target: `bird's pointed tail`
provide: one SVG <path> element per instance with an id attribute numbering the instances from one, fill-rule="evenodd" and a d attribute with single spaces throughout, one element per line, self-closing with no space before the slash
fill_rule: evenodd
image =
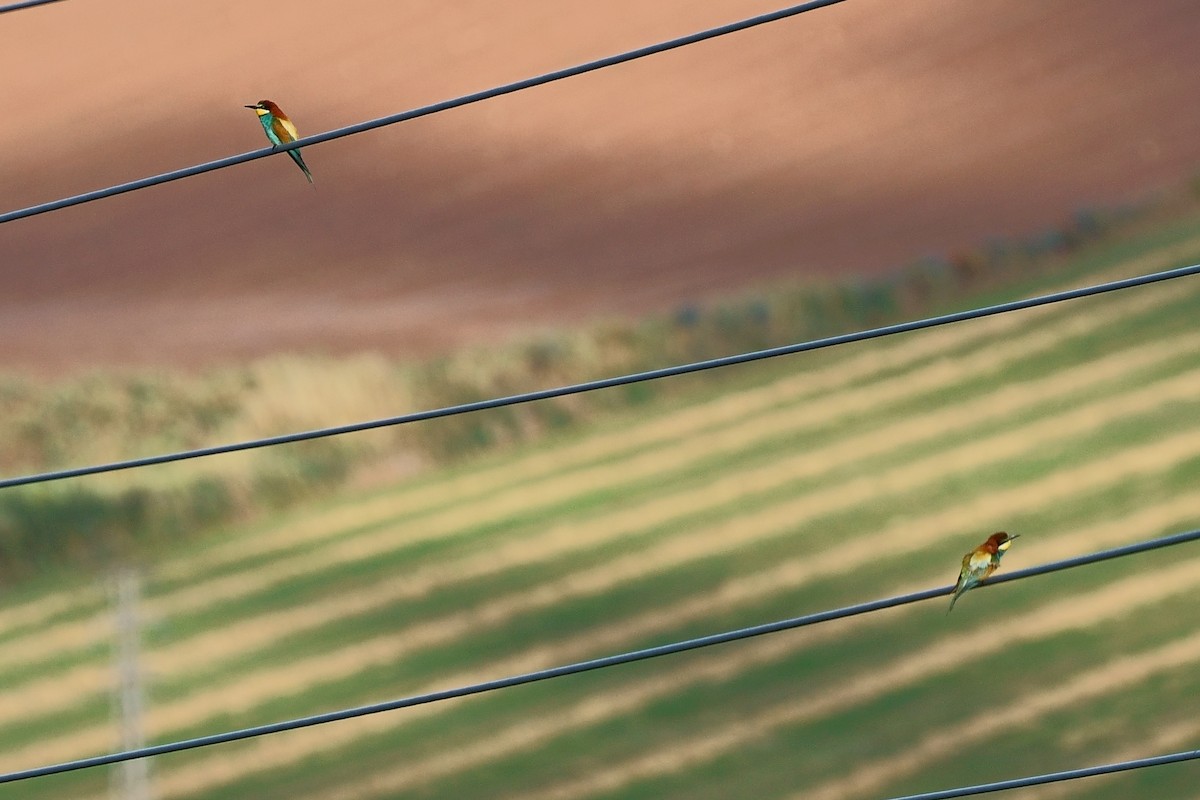
<path id="1" fill-rule="evenodd" d="M 952 611 L 957 601 L 962 594 L 962 592 L 956 590 L 953 596 L 949 607 L 947 611 L 947 616 Z"/>
<path id="2" fill-rule="evenodd" d="M 289 150 L 288 153 L 295 162 L 302 170 L 306 176 L 307 180 L 310 184 L 314 183 L 313 178 L 298 150 Z"/>

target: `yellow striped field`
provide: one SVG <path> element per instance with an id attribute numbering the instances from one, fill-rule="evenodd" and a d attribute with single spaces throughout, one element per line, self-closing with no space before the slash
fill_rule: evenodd
<path id="1" fill-rule="evenodd" d="M 531 446 L 411 478 L 387 489 L 343 496 L 217 536 L 142 565 L 147 739 L 155 743 L 404 696 L 949 583 L 964 552 L 996 529 L 1022 534 L 1003 564 L 1011 569 L 1200 526 L 1200 280 L 1186 280 L 804 355 L 746 369 L 718 391 L 685 391 Z M 155 798 L 500 798 L 550 800 L 629 798 L 866 800 L 1200 746 L 1200 545 L 1183 546 L 972 592 L 947 616 L 946 599 L 509 690 L 157 758 L 149 766 Z M 119 747 L 112 715 L 112 612 L 99 581 L 66 580 L 0 608 L 0 769 L 12 770 L 92 755 Z M 1200 798 L 1200 766 L 1193 763 L 1025 792 L 1021 797 Z M 105 797 L 111 776 L 104 768 L 0 787 L 0 798 Z M 1200 242 L 1182 241 L 1090 272 L 1088 282 L 1200 259 Z"/>

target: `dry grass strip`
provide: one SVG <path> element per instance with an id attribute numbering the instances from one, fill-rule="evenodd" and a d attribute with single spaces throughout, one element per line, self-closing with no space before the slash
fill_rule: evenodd
<path id="1" fill-rule="evenodd" d="M 902 492 L 944 479 L 947 474 L 1019 455 L 1063 438 L 1097 429 L 1113 419 L 1193 395 L 1196 377 L 1184 374 L 1102 403 L 1080 405 L 1066 414 L 1034 423 L 1017 433 L 1007 432 L 936 454 L 870 478 L 862 478 L 845 483 L 836 491 L 824 490 L 815 497 L 801 497 L 676 541 L 666 541 L 654 550 L 573 575 L 529 593 L 518 593 L 489 604 L 487 613 L 470 610 L 412 627 L 325 655 L 298 661 L 281 671 L 266 668 L 151 711 L 151 730 L 167 731 L 215 715 L 250 709 L 264 700 L 350 676 L 368 664 L 393 663 L 415 648 L 442 643 L 478 625 L 496 624 L 515 615 L 546 607 L 567 597 L 606 591 L 619 583 L 724 550 L 735 541 L 785 534 L 804 522 L 826 514 L 845 510 L 889 492 Z M 682 505 L 667 500 L 662 511 L 691 512 L 693 504 L 714 500 L 729 501 L 748 491 L 770 488 L 790 479 L 792 470 L 827 469 L 838 460 L 812 453 L 793 459 L 789 469 L 776 464 L 753 475 L 745 474 L 716 481 L 722 492 L 709 487 Z M 1093 465 L 1091 483 L 1137 467 L 1153 470 L 1174 458 L 1184 458 L 1200 449 L 1200 432 L 1194 432 L 1126 452 L 1116 470 L 1105 459 Z M 57 739 L 51 747 L 68 757 L 103 747 L 109 731 L 94 726 Z M 52 704 L 69 695 L 60 679 L 36 685 L 41 691 L 34 700 Z M 955 429 L 953 413 L 941 413 L 919 426 L 933 434 Z M 1075 479 L 1078 469 L 1060 474 L 1059 484 L 1069 495 L 1089 483 Z M 965 405 L 956 410 L 963 422 L 978 421 L 977 410 Z M 873 545 L 869 537 L 848 543 L 868 552 Z M 636 514 L 624 523 L 629 526 L 647 523 L 644 515 Z M 95 667 L 94 681 L 107 681 L 107 672 Z M 841 442 L 851 453 L 860 452 L 857 442 Z M 614 521 L 605 517 L 596 524 L 610 530 Z M 887 443 L 877 432 L 871 439 L 877 446 Z M 1138 456 L 1142 451 L 1155 453 L 1147 459 Z M 152 657 L 152 669 L 163 669 Z M 900 445 L 913 441 L 903 436 Z M 1020 504 L 1020 494 L 1010 502 Z M 651 522 L 661 521 L 652 513 Z"/>
<path id="2" fill-rule="evenodd" d="M 733 452 L 789 431 L 820 428 L 850 413 L 868 413 L 885 398 L 891 403 L 986 374 L 1073 335 L 1089 332 L 1100 322 L 1079 317 L 1033 337 L 1020 337 L 997 347 L 991 354 L 995 361 L 970 363 L 938 362 L 915 373 L 881 383 L 874 392 L 824 398 L 813 403 L 800 416 L 791 408 L 744 418 L 740 423 L 665 451 L 655 451 L 615 464 L 586 469 L 540 486 L 526 486 L 478 506 L 451 509 L 424 521 L 419 539 L 449 535 L 484 518 L 495 518 L 521 510 L 535 494 L 540 503 L 565 500 L 587 491 L 629 480 L 645 480 L 714 453 Z M 291 557 L 271 566 L 203 582 L 147 604 L 150 616 L 162 618 L 249 593 L 256 589 L 332 565 L 364 561 L 382 554 L 415 537 L 403 528 L 393 528 L 336 542 L 314 553 Z M 1119 353 L 1072 370 L 1034 390 L 1006 391 L 1018 397 L 990 402 L 992 415 L 1015 402 L 1037 400 L 1090 388 L 1103 381 L 1119 378 L 1129 363 L 1149 366 L 1191 351 L 1194 345 L 1190 337 Z M 98 644 L 108 636 L 108 613 L 62 625 L 13 643 L 5 650 L 13 660 L 35 661 L 69 649 Z M 376 608 L 426 593 L 439 584 L 437 578 L 418 578 L 367 587 L 359 594 Z M 493 573 L 518 563 L 493 553 L 475 557 L 473 565 L 450 562 L 425 571 L 468 578 Z M 548 559 L 595 543 L 576 529 L 572 536 L 558 536 L 557 545 L 544 539 L 514 544 L 509 550 L 541 554 Z M 43 682 L 57 684 L 49 693 L 65 704 L 73 699 L 62 692 L 63 685 L 85 685 L 89 669 L 94 687 L 106 679 L 94 667 L 82 666 L 72 674 L 42 677 Z M 234 651 L 234 641 L 248 641 L 226 629 L 214 635 L 220 649 L 201 643 L 194 648 L 213 659 Z M 345 597 L 342 606 L 327 605 L 325 615 L 302 609 L 310 628 L 351 612 L 356 601 Z M 262 621 L 258 631 L 273 631 L 275 640 L 297 629 L 279 619 Z M 877 439 L 863 436 L 841 452 L 853 454 Z M 976 401 L 965 419 L 990 413 Z M 36 687 L 13 687 L 36 696 Z M 186 664 L 198 663 L 190 654 L 181 660 Z"/>
<path id="3" fill-rule="evenodd" d="M 1079 598 L 1092 604 L 1093 614 L 1073 600 L 1058 603 L 999 630 L 980 630 L 966 634 L 967 641 L 947 641 L 845 682 L 844 688 L 821 691 L 818 697 L 807 697 L 754 717 L 742 718 L 705 735 L 621 763 L 609 764 L 596 773 L 536 792 L 519 791 L 524 800 L 569 800 L 615 791 L 637 780 L 679 772 L 720 756 L 767 734 L 774 727 L 811 721 L 843 711 L 909 685 L 954 670 L 966 660 L 978 660 L 1018 642 L 1046 638 L 1067 631 L 1099 625 L 1106 619 L 1190 590 L 1200 584 L 1200 564 L 1194 562 L 1174 568 L 1161 578 L 1137 577 Z M 723 651 L 720 656 L 623 689 L 618 695 L 586 700 L 550 721 L 538 721 L 491 733 L 480 741 L 385 776 L 375 775 L 356 786 L 328 796 L 333 800 L 364 800 L 419 786 L 502 757 L 514 755 L 531 745 L 541 745 L 558 735 L 619 716 L 632 714 L 648 703 L 696 682 L 719 682 L 749 668 L 779 660 L 812 643 L 810 638 L 781 636 L 741 654 Z"/>
<path id="4" fill-rule="evenodd" d="M 1200 738 L 1200 722 L 1180 722 L 1146 734 L 1135 747 L 1126 747 L 1116 750 L 1110 750 L 1103 756 L 1091 756 L 1087 762 L 1064 766 L 1057 769 L 1066 770 L 1144 758 L 1185 749 L 1193 749 Z M 1119 780 L 1119 775 L 1098 776 L 1082 780 L 1064 782 L 1024 789 L 1021 800 L 1057 800 L 1093 790 L 1098 783 Z M 1196 794 L 1191 800 L 1200 800 L 1200 794 Z"/>
<path id="5" fill-rule="evenodd" d="M 765 574 L 759 574 L 730 582 L 714 595 L 688 600 L 672 608 L 650 611 L 638 618 L 615 623 L 611 632 L 594 632 L 582 635 L 572 648 L 553 644 L 537 649 L 534 657 L 520 658 L 493 666 L 486 674 L 478 671 L 448 678 L 413 691 L 425 691 L 473 681 L 596 654 L 596 648 L 623 640 L 621 635 L 631 636 L 700 618 L 717 602 L 725 608 L 740 601 L 749 602 L 784 587 L 793 587 L 818 576 L 849 572 L 870 559 L 879 559 L 879 544 L 897 542 L 901 533 L 934 541 L 961 533 L 961 520 L 989 512 L 999 513 L 1012 508 L 1017 496 L 1030 493 L 1030 487 L 1021 487 L 1007 496 L 982 498 L 964 507 L 946 510 L 930 519 L 913 520 L 881 532 L 876 543 L 849 542 L 817 560 L 810 556 L 795 559 Z M 170 783 L 184 791 L 187 786 L 209 785 L 220 774 L 225 776 L 217 785 L 262 768 L 280 758 L 285 764 L 309 754 L 322 751 L 406 722 L 405 717 L 383 715 L 319 733 L 306 731 L 289 734 L 278 743 L 260 742 L 243 754 L 226 753 L 221 759 L 209 759 L 180 771 L 177 784 L 173 776 Z M 1125 540 L 1143 527 L 1159 528 L 1195 511 L 1197 497 L 1189 496 L 1167 509 L 1148 511 L 1080 531 L 1057 546 L 1049 546 L 1049 552 L 1059 556 Z M 1071 476 L 1067 476 L 1048 495 L 1033 491 L 1037 499 L 1049 505 L 1073 493 Z M 1093 488 L 1103 469 L 1093 469 L 1083 488 Z M 1108 474 L 1116 483 L 1129 476 Z"/>
<path id="6" fill-rule="evenodd" d="M 1032 724 L 1041 717 L 1077 705 L 1087 703 L 1161 673 L 1192 665 L 1200 660 L 1200 632 L 1134 655 L 1120 657 L 1096 668 L 1077 674 L 1072 680 L 1052 689 L 1009 698 L 1006 703 L 956 725 L 926 736 L 910 745 L 903 754 L 887 759 L 879 759 L 856 769 L 853 775 L 795 795 L 793 800 L 840 800 L 871 795 L 899 778 L 920 770 L 935 761 L 944 759 L 1009 730 Z M 1143 579 L 1153 584 L 1153 575 Z"/>
<path id="7" fill-rule="evenodd" d="M 852 481 L 838 491 L 821 491 L 815 499 L 805 495 L 743 518 L 664 542 L 650 550 L 489 603 L 486 611 L 467 611 L 430 621 L 324 656 L 293 663 L 287 674 L 306 674 L 312 684 L 335 680 L 356 672 L 356 664 L 390 662 L 418 648 L 440 644 L 479 626 L 496 624 L 565 599 L 605 591 L 620 583 L 725 550 L 733 541 L 782 535 L 807 520 L 847 509 L 885 491 L 900 493 L 942 479 L 949 473 L 1012 457 L 1040 445 L 1094 430 L 1115 419 L 1193 395 L 1199 376 L 1186 373 L 1113 399 L 1082 405 L 1065 414 L 1035 423 L 1016 435 L 1008 432 L 942 452 L 871 478 Z M 1051 396 L 1071 396 L 1097 376 L 1120 375 L 1123 360 L 1113 356 L 1095 365 L 1066 372 L 1028 388 L 1019 385 L 947 412 L 928 414 L 922 421 L 904 420 L 890 433 L 878 431 L 841 441 L 827 448 L 722 479 L 700 489 L 656 500 L 582 524 L 551 529 L 546 537 L 475 557 L 476 574 L 486 574 L 499 565 L 512 566 L 591 544 L 647 525 L 662 524 L 701 508 L 716 508 L 751 491 L 765 491 L 802 476 L 811 475 L 984 421 L 995 415 L 1009 415 Z M 422 583 L 417 579 L 365 588 L 314 607 L 307 606 L 256 616 L 149 656 L 150 668 L 160 674 L 174 674 L 260 648 L 300 631 L 395 602 Z M 289 688 L 300 692 L 303 687 L 267 668 L 242 676 L 231 686 L 210 688 L 220 699 L 201 694 L 161 707 L 150 719 L 159 731 L 186 724 L 191 713 L 219 714 L 245 710 Z M 89 684 L 93 693 L 107 691 L 110 675 L 105 665 L 85 665 L 65 675 L 54 675 L 21 687 L 22 703 L 0 708 L 27 720 L 29 706 L 46 712 L 69 706 Z M 474 572 L 461 563 L 436 567 L 442 581 L 469 579 Z M 1182 339 L 1175 343 L 1189 349 L 1194 343 Z"/>
<path id="8" fill-rule="evenodd" d="M 1048 306 L 974 321 L 970 326 L 949 326 L 904 339 L 901 347 L 860 350 L 826 367 L 810 370 L 797 378 L 695 406 L 672 415 L 634 424 L 625 435 L 591 437 L 569 446 L 534 452 L 514 462 L 470 470 L 430 487 L 423 486 L 412 494 L 399 492 L 314 513 L 311 509 L 293 514 L 248 541 L 240 538 L 165 562 L 157 569 L 163 578 L 183 579 L 254 556 L 284 551 L 302 543 L 337 535 L 348 528 L 377 523 L 398 515 L 468 498 L 472 494 L 512 485 L 514 473 L 524 481 L 625 452 L 631 438 L 643 445 L 685 435 L 741 416 L 759 402 L 762 409 L 782 400 L 834 390 L 888 367 L 908 367 L 951 347 L 969 345 L 1018 330 L 1030 319 L 1062 312 L 1062 306 Z M 30 626 L 95 600 L 86 591 L 55 594 L 0 609 L 0 631 Z M 1167 268 L 1193 256 L 1200 248 L 1199 238 L 1162 247 L 1089 277 L 1094 283 Z M 1131 298 L 1147 296 L 1146 292 L 1128 293 Z M 1071 287 L 1063 285 L 1044 290 L 1054 291 Z"/>
<path id="9" fill-rule="evenodd" d="M 345 530 L 382 524 L 395 516 L 433 511 L 452 503 L 457 505 L 446 518 L 421 521 L 422 538 L 431 538 L 430 528 L 443 534 L 484 518 L 495 518 L 502 509 L 523 508 L 532 492 L 544 497 L 565 496 L 561 485 L 595 488 L 598 480 L 624 479 L 619 470 L 593 468 L 584 480 L 559 477 L 563 472 L 638 449 L 667 445 L 718 428 L 728 440 L 738 426 L 779 406 L 837 390 L 889 367 L 908 366 L 937 355 L 948 345 L 962 341 L 933 336 L 898 354 L 873 349 L 839 364 L 652 418 L 616 433 L 596 435 L 570 445 L 537 452 L 504 465 L 466 471 L 429 486 L 420 485 L 371 499 L 339 504 L 333 509 L 289 516 L 287 521 L 248 539 L 242 538 L 160 564 L 154 571 L 158 578 L 175 580 L 204 575 L 205 571 L 326 539 L 330 546 L 277 559 L 266 569 L 257 563 L 228 575 L 201 580 L 150 601 L 154 614 L 165 616 L 185 613 L 207 607 L 220 600 L 232 600 L 333 563 L 359 559 L 420 540 L 411 532 L 420 522 L 371 534 L 344 536 Z M 0 652 L 0 669 L 19 663 L 28 663 L 95 644 L 108 636 L 108 613 L 102 612 L 87 619 L 65 623 L 31 633 Z M 76 606 L 79 595 L 66 594 L 3 612 L 3 621 L 14 627 Z M 1015 321 L 1001 316 L 1003 330 L 975 331 L 974 339 L 981 340 L 1016 327 Z M 1072 329 L 1086 334 L 1099 325 L 1073 322 Z M 806 421 L 791 414 L 794 423 L 813 427 L 830 417 Z M 1130 314 L 1146 310 L 1162 300 L 1131 306 Z M 507 494 L 472 504 L 473 500 L 503 489 Z M 944 385 L 927 383 L 914 375 L 914 387 Z M 1048 340 L 1042 336 L 1034 346 L 1046 347 Z M 661 471 L 667 467 L 659 463 L 650 468 Z M 677 456 L 673 463 L 688 463 Z"/>

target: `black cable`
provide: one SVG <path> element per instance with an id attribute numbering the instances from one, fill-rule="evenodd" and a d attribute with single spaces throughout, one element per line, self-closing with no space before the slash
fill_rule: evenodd
<path id="1" fill-rule="evenodd" d="M 47 4 L 62 1 L 60 0 L 24 0 L 22 1 L 0 6 L 0 13 L 8 12 Z"/>
<path id="2" fill-rule="evenodd" d="M 102 464 L 0 479 L 0 489 L 160 464 L 310 440 L 515 405 L 676 376 L 862 341 L 1020 310 L 1193 275 L 1200 273 L 1200 264 L 1105 283 L 845 334 L 707 360 L 563 386 L 368 421 Z"/>
<path id="3" fill-rule="evenodd" d="M 0 783 L 7 783 L 231 742 L 493 691 L 644 660 L 873 612 L 951 594 L 953 585 L 936 588 L 715 634 L 470 685 L 419 695 L 184 740 L 133 749 L 31 769 L 0 774 Z M 1198 529 L 1019 570 L 988 579 L 984 587 L 1193 541 L 1200 540 Z"/>
<path id="4" fill-rule="evenodd" d="M 893 798 L 889 800 L 943 800 L 1019 788 L 1109 774 L 1118 772 L 1181 762 L 1200 758 L 1200 750 L 1194 750 L 1133 760 L 1098 766 L 1058 772 L 971 786 Z"/>
<path id="5" fill-rule="evenodd" d="M 402 122 L 546 84 L 747 29 L 839 3 L 845 0 L 811 0 L 804 3 L 637 49 L 415 109 L 302 138 L 285 145 L 240 154 L 118 185 L 0 214 L 0 223 L 27 217 L 231 166 L 267 156 L 280 151 L 296 149 Z"/>

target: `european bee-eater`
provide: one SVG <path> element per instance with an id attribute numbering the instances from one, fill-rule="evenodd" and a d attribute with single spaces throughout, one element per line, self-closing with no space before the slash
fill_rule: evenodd
<path id="1" fill-rule="evenodd" d="M 255 111 L 268 139 L 276 146 L 292 142 L 299 138 L 295 125 L 283 112 L 277 104 L 269 100 L 261 100 L 253 105 L 244 106 Z M 298 149 L 286 151 L 294 162 L 302 169 L 309 183 L 313 182 L 312 176 L 304 162 Z"/>
<path id="2" fill-rule="evenodd" d="M 975 587 L 991 575 L 999 567 L 1001 558 L 1018 535 L 1010 535 L 1004 532 L 997 532 L 988 537 L 986 541 L 963 557 L 961 569 L 948 612 L 952 610 L 959 597 L 968 590 Z"/>

